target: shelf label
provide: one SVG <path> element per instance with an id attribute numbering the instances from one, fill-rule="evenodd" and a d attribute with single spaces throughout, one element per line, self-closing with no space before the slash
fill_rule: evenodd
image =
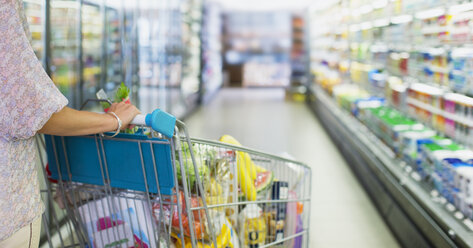
<path id="1" fill-rule="evenodd" d="M 439 192 L 438 191 L 434 189 L 434 190 L 431 191 L 430 194 L 433 198 L 437 198 L 439 196 Z"/>
<path id="2" fill-rule="evenodd" d="M 457 209 L 450 203 L 449 202 L 446 206 L 446 209 L 451 212 L 455 211 Z"/>
<path id="3" fill-rule="evenodd" d="M 415 181 L 420 182 L 421 180 L 421 176 L 416 172 L 412 172 L 411 175 L 411 179 L 412 177 Z"/>
<path id="4" fill-rule="evenodd" d="M 460 211 L 456 211 L 458 212 L 455 212 L 454 216 L 459 220 L 463 219 L 464 217 L 464 216 Z"/>
<path id="5" fill-rule="evenodd" d="M 470 219 L 466 218 L 463 222 L 465 226 L 467 226 L 472 232 L 473 230 L 473 223 Z"/>

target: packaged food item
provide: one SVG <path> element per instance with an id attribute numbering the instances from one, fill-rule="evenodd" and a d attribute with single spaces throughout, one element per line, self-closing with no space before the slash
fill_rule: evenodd
<path id="1" fill-rule="evenodd" d="M 256 204 L 247 204 L 239 214 L 239 230 L 240 240 L 242 247 L 247 248 L 257 248 L 260 246 L 265 244 L 267 229 L 265 218 L 263 216 L 263 212 L 261 208 Z"/>
<path id="2" fill-rule="evenodd" d="M 229 203 L 234 203 L 238 201 L 238 185 L 236 155 L 234 151 L 222 149 L 217 156 L 220 158 L 216 160 L 216 162 L 211 168 L 211 175 L 222 188 L 223 195 L 221 195 L 223 201 Z M 238 208 L 236 205 L 219 208 L 224 210 L 226 215 L 232 226 L 236 226 L 238 217 Z M 208 202 L 209 205 L 213 202 Z"/>
<path id="3" fill-rule="evenodd" d="M 197 181 L 196 177 L 198 176 L 203 184 L 207 183 L 210 178 L 210 172 L 208 164 L 210 160 L 214 159 L 214 151 L 212 150 L 205 149 L 198 144 L 195 144 L 190 148 L 187 142 L 182 142 L 182 153 L 176 153 L 176 171 L 178 179 L 180 185 L 183 186 L 183 178 L 181 170 L 181 163 L 182 161 L 186 176 L 187 182 L 187 186 L 195 193 L 197 189 Z M 193 149 L 193 152 L 196 164 L 195 165 L 197 167 L 198 175 L 195 174 L 194 165 L 191 155 L 190 149 Z M 182 158 L 179 157 L 181 154 Z"/>
<path id="4" fill-rule="evenodd" d="M 424 129 L 426 130 L 413 131 L 409 131 L 401 133 L 402 146 L 401 150 L 404 158 L 408 161 L 413 162 L 411 163 L 419 167 L 421 160 L 418 156 L 419 153 L 423 144 L 430 144 L 434 142 L 430 139 L 436 135 L 434 130 Z"/>
<path id="5" fill-rule="evenodd" d="M 283 202 L 279 203 L 272 203 L 268 205 L 269 211 L 269 215 L 267 215 L 268 231 L 268 242 L 276 242 L 284 238 L 284 230 L 286 218 L 287 204 L 288 203 Z M 271 194 L 271 200 L 287 200 L 289 191 L 288 186 L 288 182 L 281 181 L 277 181 L 273 183 Z M 283 243 L 279 243 L 276 245 L 280 245 Z"/>
<path id="6" fill-rule="evenodd" d="M 201 239 L 208 236 L 208 229 L 206 228 L 207 220 L 204 209 L 196 210 L 191 211 L 192 215 L 189 217 L 183 191 L 179 191 L 177 195 L 173 195 L 172 200 L 167 199 L 163 199 L 161 204 L 159 203 L 160 199 L 154 202 L 152 208 L 153 212 L 153 216 L 155 220 L 158 224 L 163 224 L 167 225 L 170 223 L 174 231 L 180 234 L 180 224 L 179 219 L 181 219 L 183 228 L 184 235 L 190 236 L 191 231 L 191 227 L 190 223 L 192 218 L 194 232 L 197 239 Z M 202 201 L 200 197 L 191 197 L 190 202 L 192 208 L 202 207 L 203 205 Z M 179 201 L 182 205 L 181 211 L 181 215 L 179 215 L 179 210 L 177 205 L 178 201 L 177 197 L 179 197 Z"/>
<path id="7" fill-rule="evenodd" d="M 93 248 L 120 247 L 134 247 L 141 248 L 156 247 L 155 235 L 149 231 L 153 230 L 151 222 L 147 221 L 151 218 L 149 209 L 147 204 L 141 200 L 127 198 L 109 197 L 104 198 L 89 202 L 79 207 L 78 209 L 82 222 L 87 233 Z"/>
<path id="8" fill-rule="evenodd" d="M 298 202 L 294 201 L 292 201 L 287 203 L 286 220 L 285 219 L 284 232 L 284 236 L 287 237 L 293 235 L 297 233 L 298 217 Z M 286 240 L 284 243 L 284 247 L 293 247 L 294 245 L 295 239 L 289 239 L 291 240 Z M 297 194 L 295 191 L 289 190 L 289 195 L 288 199 L 293 200 L 297 199 Z"/>
<path id="9" fill-rule="evenodd" d="M 216 248 L 240 248 L 238 238 L 235 231 L 232 226 L 228 220 L 224 220 L 224 221 L 219 229 L 219 234 L 216 238 L 216 244 L 217 242 Z M 192 248 L 192 243 L 190 238 L 186 237 L 182 238 L 174 233 L 170 234 L 176 241 L 174 245 L 178 248 L 182 247 L 183 243 L 185 248 Z M 197 248 L 215 248 L 214 244 L 210 241 L 204 244 L 202 241 L 197 241 Z"/>

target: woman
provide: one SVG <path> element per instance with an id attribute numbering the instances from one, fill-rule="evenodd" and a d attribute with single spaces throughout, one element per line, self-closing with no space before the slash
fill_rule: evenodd
<path id="1" fill-rule="evenodd" d="M 38 133 L 67 136 L 68 135 L 83 135 L 117 130 L 119 119 L 123 122 L 122 129 L 126 128 L 131 121 L 139 112 L 133 105 L 123 103 L 113 104 L 110 109 L 109 114 L 101 114 L 74 110 L 65 106 L 69 102 L 58 90 L 47 75 L 37 59 L 29 42 L 29 33 L 22 6 L 22 0 L 0 0 L 0 247 L 38 247 L 41 218 L 44 208 L 40 197 L 36 170 L 35 165 L 37 158 L 34 142 L 34 135 Z"/>

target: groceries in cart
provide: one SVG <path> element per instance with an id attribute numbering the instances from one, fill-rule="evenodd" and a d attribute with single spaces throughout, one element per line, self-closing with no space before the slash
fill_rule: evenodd
<path id="1" fill-rule="evenodd" d="M 49 164 L 49 188 L 56 193 L 57 203 L 68 212 L 69 224 L 75 228 L 74 240 L 82 247 L 180 247 L 227 248 L 274 246 L 299 248 L 303 246 L 308 247 L 309 208 L 303 206 L 310 203 L 310 192 L 311 170 L 304 164 L 288 159 L 244 148 L 235 138 L 225 134 L 217 141 L 190 139 L 184 124 L 163 112 L 156 111 L 132 121 L 139 126 L 134 132 L 123 133 L 114 137 L 96 135 L 69 137 L 45 136 L 45 141 Z M 117 92 L 118 100 L 126 99 L 128 92 L 123 84 Z M 141 126 L 147 126 L 164 136 L 144 134 Z"/>

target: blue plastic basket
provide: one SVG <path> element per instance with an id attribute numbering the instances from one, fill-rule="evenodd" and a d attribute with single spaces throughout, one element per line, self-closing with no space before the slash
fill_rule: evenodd
<path id="1" fill-rule="evenodd" d="M 141 134 L 119 134 L 114 139 L 101 138 L 97 135 L 65 137 L 45 135 L 46 148 L 52 179 L 98 185 L 104 185 L 104 179 L 108 179 L 111 187 L 141 191 L 146 192 L 146 185 L 150 193 L 158 193 L 156 174 L 159 181 L 160 194 L 171 195 L 174 184 L 173 160 L 171 158 L 171 145 L 169 141 L 155 138 L 150 138 Z M 155 171 L 154 161 L 156 165 Z"/>

